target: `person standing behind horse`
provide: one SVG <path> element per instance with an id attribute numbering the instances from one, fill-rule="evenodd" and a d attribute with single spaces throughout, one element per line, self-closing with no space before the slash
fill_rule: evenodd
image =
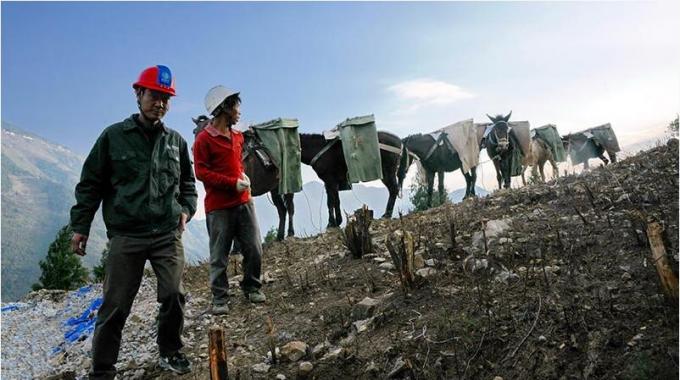
<path id="1" fill-rule="evenodd" d="M 133 85 L 140 112 L 105 129 L 97 140 L 84 163 L 80 180 L 75 189 L 76 203 L 71 210 L 71 226 L 74 232 L 71 243 L 73 252 L 82 256 L 86 254 L 86 245 L 92 220 L 101 202 L 110 245 L 103 288 L 103 302 L 98 312 L 92 344 L 92 366 L 89 375 L 90 379 L 113 379 L 116 374 L 115 364 L 118 358 L 123 328 L 142 280 L 146 261 L 149 260 L 157 278 L 157 298 L 161 305 L 158 315 L 157 334 L 161 367 L 182 374 L 191 372 L 191 363 L 180 350 L 183 345 L 181 338 L 184 322 L 185 294 L 181 282 L 184 265 L 182 234 L 188 221 L 196 211 L 197 192 L 187 144 L 180 134 L 166 127 L 161 121 L 169 109 L 170 98 L 176 94 L 171 71 L 165 66 L 159 65 L 145 69 Z"/>
<path id="2" fill-rule="evenodd" d="M 244 138 L 242 133 L 231 128 L 239 121 L 241 100 L 238 93 L 221 86 L 211 88 L 205 98 L 205 105 L 208 112 L 213 118 L 205 128 L 197 134 L 193 148 L 195 169 L 197 178 L 204 183 L 206 193 L 205 208 L 210 251 L 210 283 L 213 296 L 211 311 L 214 314 L 226 314 L 228 310 L 228 282 L 227 273 L 228 255 L 233 239 L 239 242 L 243 256 L 244 275 L 240 285 L 245 296 L 251 303 L 264 303 L 267 297 L 262 293 L 260 277 L 262 249 L 260 234 L 250 190 L 250 180 L 245 174 L 241 158 Z"/>

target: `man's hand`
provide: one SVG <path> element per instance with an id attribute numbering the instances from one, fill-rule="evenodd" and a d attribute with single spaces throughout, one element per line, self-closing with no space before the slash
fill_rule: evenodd
<path id="1" fill-rule="evenodd" d="M 178 228 L 181 233 L 183 233 L 186 229 L 186 225 L 188 217 L 189 216 L 185 213 L 181 213 L 180 218 L 179 226 Z"/>
<path id="2" fill-rule="evenodd" d="M 71 246 L 74 253 L 80 256 L 86 256 L 86 247 L 88 236 L 76 232 L 75 231 L 71 240 Z"/>
<path id="3" fill-rule="evenodd" d="M 236 187 L 237 191 L 242 192 L 246 190 L 250 189 L 250 180 L 246 174 L 242 173 L 241 177 L 237 180 L 236 185 Z"/>

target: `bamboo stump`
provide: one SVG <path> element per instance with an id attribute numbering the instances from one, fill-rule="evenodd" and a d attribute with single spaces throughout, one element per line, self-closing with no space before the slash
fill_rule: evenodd
<path id="1" fill-rule="evenodd" d="M 373 219 L 373 211 L 368 209 L 369 208 L 365 205 L 361 208 L 356 210 L 354 214 L 348 217 L 347 225 L 344 231 L 345 243 L 354 258 L 360 258 L 365 254 L 373 252 L 373 249 L 371 237 L 369 230 L 370 225 Z"/>
<path id="2" fill-rule="evenodd" d="M 399 273 L 400 280 L 404 289 L 410 289 L 414 287 L 415 274 L 414 269 L 414 255 L 415 247 L 413 235 L 409 231 L 396 230 L 387 237 L 386 241 L 386 245 L 395 266 Z"/>
<path id="3" fill-rule="evenodd" d="M 270 316 L 267 316 L 266 323 L 266 327 L 267 341 L 272 357 L 272 363 L 277 365 L 276 346 L 276 338 L 275 334 L 276 330 L 274 326 L 273 322 Z"/>
<path id="4" fill-rule="evenodd" d="M 659 223 L 655 222 L 650 222 L 647 227 L 647 234 L 653 258 L 660 280 L 664 292 L 674 303 L 678 304 L 678 279 L 673 272 L 672 268 L 667 258 L 662 236 L 663 229 Z"/>
<path id="5" fill-rule="evenodd" d="M 227 358 L 225 346 L 224 329 L 218 326 L 212 326 L 209 331 L 209 349 L 210 371 L 210 380 L 228 380 L 228 375 Z"/>
<path id="6" fill-rule="evenodd" d="M 452 211 L 448 210 L 450 211 L 447 214 L 447 220 L 449 229 L 449 233 L 450 237 L 451 247 L 454 248 L 456 247 L 456 233 L 455 218 Z"/>

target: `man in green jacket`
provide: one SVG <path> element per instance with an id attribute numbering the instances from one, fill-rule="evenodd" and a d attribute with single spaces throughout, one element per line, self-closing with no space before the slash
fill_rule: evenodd
<path id="1" fill-rule="evenodd" d="M 114 379 L 123 328 L 140 285 L 146 260 L 150 261 L 157 278 L 157 298 L 161 305 L 159 312 L 157 341 L 160 353 L 160 367 L 179 373 L 191 372 L 191 364 L 180 350 L 183 346 L 181 335 L 183 329 L 185 296 L 181 281 L 184 265 L 182 234 L 188 221 L 196 211 L 197 194 L 192 166 L 186 141 L 177 132 L 166 127 L 161 120 L 168 110 L 170 97 L 176 95 L 171 71 L 165 66 L 159 65 L 145 69 L 133 86 L 136 94 L 139 113 L 105 129 L 96 142 L 84 163 L 80 181 L 75 189 L 76 205 L 71 209 L 72 247 L 76 254 L 85 255 L 86 245 L 92 220 L 101 202 L 110 245 L 103 290 L 103 304 L 99 310 L 92 345 L 92 358 L 91 379 Z"/>

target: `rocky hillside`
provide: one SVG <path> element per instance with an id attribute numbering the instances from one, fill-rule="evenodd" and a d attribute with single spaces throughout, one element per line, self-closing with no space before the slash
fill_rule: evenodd
<path id="1" fill-rule="evenodd" d="M 188 298 L 185 337 L 186 351 L 194 364 L 194 373 L 183 378 L 208 378 L 207 333 L 211 325 L 225 328 L 230 378 L 317 378 L 447 378 L 519 379 L 524 378 L 624 378 L 677 379 L 678 375 L 678 306 L 663 296 L 645 232 L 647 221 L 658 221 L 664 228 L 664 246 L 677 276 L 678 262 L 678 141 L 673 141 L 606 167 L 536 185 L 508 190 L 392 220 L 375 220 L 371 227 L 376 252 L 354 260 L 344 247 L 340 229 L 305 239 L 291 239 L 265 247 L 263 267 L 267 304 L 252 307 L 235 290 L 229 315 L 217 317 L 206 313 L 210 300 L 207 266 L 187 268 L 185 275 Z M 58 375 L 63 378 L 84 374 L 88 369 L 92 314 L 100 287 L 69 294 L 34 293 L 22 303 L 3 306 L 2 374 Z M 156 309 L 153 274 L 147 275 L 126 327 L 119 366 L 123 378 L 177 378 L 157 368 L 154 320 Z M 417 287 L 404 291 L 384 243 L 391 232 L 398 229 L 410 231 L 417 237 Z M 71 317 L 80 317 L 80 331 L 61 323 Z M 32 357 L 26 356 L 24 342 L 35 341 Z M 231 283 L 237 290 L 238 268 L 233 265 Z M 270 346 L 276 346 L 277 362 L 272 361 Z"/>

